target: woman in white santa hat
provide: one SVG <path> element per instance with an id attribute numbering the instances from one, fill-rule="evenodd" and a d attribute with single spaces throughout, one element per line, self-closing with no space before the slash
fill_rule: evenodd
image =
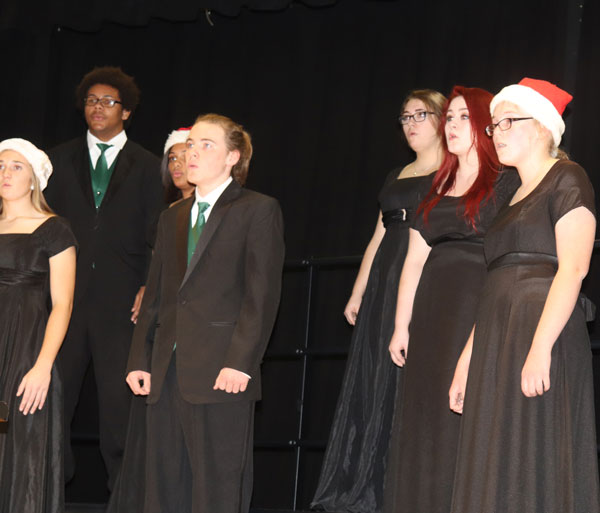
<path id="1" fill-rule="evenodd" d="M 486 235 L 485 246 L 488 272 L 474 329 L 459 361 L 450 391 L 450 408 L 463 416 L 451 513 L 596 513 L 600 512 L 591 350 L 585 321 L 590 319 L 591 305 L 580 293 L 581 283 L 588 270 L 594 242 L 595 226 L 594 192 L 585 171 L 557 149 L 565 127 L 561 116 L 572 96 L 549 82 L 525 78 L 520 83 L 503 88 L 490 104 L 494 122 L 485 129 L 493 139 L 501 164 L 517 167 L 522 183 L 512 199 L 499 213 Z"/>
<path id="2" fill-rule="evenodd" d="M 67 330 L 72 310 L 76 261 L 76 242 L 66 220 L 54 215 L 48 206 L 42 193 L 52 172 L 52 166 L 46 154 L 24 139 L 13 138 L 0 142 L 0 397 L 8 405 L 8 416 L 0 426 L 0 512 L 64 513 L 62 382 L 54 362 Z"/>

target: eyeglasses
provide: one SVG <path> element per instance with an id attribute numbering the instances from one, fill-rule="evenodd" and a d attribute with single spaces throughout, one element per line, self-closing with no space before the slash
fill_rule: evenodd
<path id="1" fill-rule="evenodd" d="M 498 127 L 501 131 L 507 131 L 512 127 L 512 123 L 517 121 L 526 120 L 530 120 L 534 117 L 523 117 L 521 118 L 505 118 L 494 124 L 494 123 L 486 126 L 485 129 L 486 134 L 490 137 L 492 137 L 495 129 Z"/>
<path id="2" fill-rule="evenodd" d="M 110 98 L 99 98 L 95 96 L 89 96 L 83 99 L 86 106 L 94 106 L 99 103 L 104 107 L 108 108 L 112 108 L 117 103 L 122 105 L 121 101 Z"/>
<path id="3" fill-rule="evenodd" d="M 423 122 L 426 118 L 428 114 L 435 115 L 435 112 L 423 111 L 418 111 L 411 115 L 405 114 L 400 115 L 398 119 L 399 123 L 403 125 L 407 125 L 411 119 L 415 122 L 420 123 L 418 122 Z"/>

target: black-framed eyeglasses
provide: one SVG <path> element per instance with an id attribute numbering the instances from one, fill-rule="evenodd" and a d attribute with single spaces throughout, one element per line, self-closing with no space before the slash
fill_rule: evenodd
<path id="1" fill-rule="evenodd" d="M 535 119 L 532 117 L 524 117 L 520 118 L 505 118 L 496 123 L 493 123 L 485 127 L 485 131 L 488 136 L 492 137 L 495 129 L 498 127 L 501 131 L 505 131 L 510 129 L 512 127 L 512 123 L 518 121 Z"/>
<path id="2" fill-rule="evenodd" d="M 426 111 L 418 111 L 411 115 L 405 114 L 400 115 L 398 119 L 399 123 L 403 125 L 407 125 L 411 119 L 417 123 L 422 122 L 426 119 L 428 114 L 430 115 L 434 115 L 434 112 Z"/>
<path id="3" fill-rule="evenodd" d="M 112 108 L 115 104 L 119 104 L 123 105 L 121 101 L 110 98 L 99 98 L 95 96 L 89 96 L 83 99 L 86 106 L 94 106 L 99 103 L 104 107 L 108 108 Z"/>

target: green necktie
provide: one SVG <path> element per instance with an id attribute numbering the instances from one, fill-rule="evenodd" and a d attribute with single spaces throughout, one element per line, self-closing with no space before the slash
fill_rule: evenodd
<path id="1" fill-rule="evenodd" d="M 206 202 L 198 202 L 198 212 L 195 224 L 192 227 L 191 223 L 188 234 L 188 265 L 191 260 L 193 254 L 195 250 L 204 226 L 206 222 L 205 218 L 204 213 L 210 206 L 210 204 Z"/>
<path id="2" fill-rule="evenodd" d="M 101 153 L 96 162 L 93 175 L 94 200 L 95 202 L 96 208 L 99 208 L 107 188 L 110 180 L 110 176 L 107 161 L 104 153 L 113 145 L 102 143 L 97 143 L 98 148 L 100 149 Z"/>

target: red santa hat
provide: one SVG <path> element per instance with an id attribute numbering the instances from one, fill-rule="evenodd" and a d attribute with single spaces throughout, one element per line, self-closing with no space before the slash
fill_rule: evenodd
<path id="1" fill-rule="evenodd" d="M 185 143 L 188 137 L 192 127 L 184 127 L 173 131 L 169 135 L 165 144 L 164 151 L 165 155 L 170 149 L 170 148 L 176 144 Z"/>
<path id="2" fill-rule="evenodd" d="M 566 106 L 573 98 L 570 94 L 548 81 L 528 78 L 523 78 L 520 82 L 503 88 L 493 99 L 490 105 L 490 111 L 492 115 L 496 106 L 505 101 L 515 104 L 532 117 L 537 120 L 551 132 L 556 146 L 560 145 L 561 137 L 565 130 L 565 126 L 562 116 Z"/>

